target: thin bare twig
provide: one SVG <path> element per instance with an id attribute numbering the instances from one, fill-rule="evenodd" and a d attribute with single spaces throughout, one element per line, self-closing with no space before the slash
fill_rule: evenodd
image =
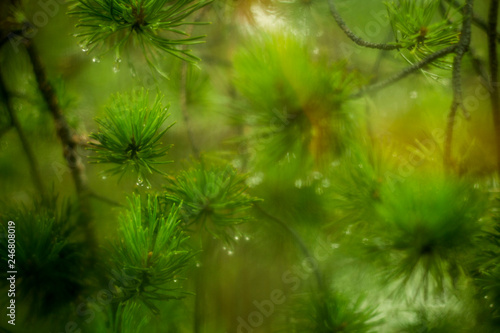
<path id="1" fill-rule="evenodd" d="M 474 0 L 467 0 L 463 10 L 464 18 L 459 41 L 455 52 L 455 56 L 453 64 L 453 75 L 452 79 L 453 91 L 453 99 L 450 111 L 447 120 L 447 126 L 444 147 L 444 163 L 445 167 L 451 167 L 452 163 L 452 150 L 453 134 L 456 115 L 459 107 L 464 111 L 464 115 L 466 118 L 470 117 L 463 104 L 462 88 L 461 81 L 461 66 L 463 58 L 469 48 L 471 39 L 471 29 Z"/>
<path id="2" fill-rule="evenodd" d="M 305 258 L 315 258 L 309 250 L 301 236 L 292 228 L 287 224 L 269 213 L 263 208 L 260 205 L 256 204 L 253 206 L 264 216 L 277 224 L 287 232 L 293 239 L 299 247 Z M 319 292 L 318 294 L 318 298 L 325 310 L 327 310 L 326 297 L 328 294 L 328 290 L 324 282 L 323 278 L 319 269 L 316 264 L 314 267 L 314 274 L 318 287 Z"/>
<path id="3" fill-rule="evenodd" d="M 404 78 L 414 72 L 422 68 L 436 60 L 456 51 L 457 45 L 452 45 L 448 47 L 435 52 L 419 62 L 416 63 L 411 66 L 406 68 L 400 72 L 384 80 L 365 87 L 361 89 L 357 92 L 351 95 L 350 98 L 357 98 L 362 97 L 365 93 L 374 92 L 382 89 Z"/>
<path id="4" fill-rule="evenodd" d="M 120 203 L 108 198 L 104 196 L 102 196 L 92 191 L 90 191 L 90 196 L 95 199 L 116 207 L 122 207 L 124 206 Z"/>
<path id="5" fill-rule="evenodd" d="M 358 45 L 361 46 L 374 49 L 387 50 L 395 50 L 401 47 L 399 44 L 375 43 L 367 41 L 358 36 L 353 32 L 349 28 L 337 10 L 333 0 L 328 0 L 331 15 L 332 15 L 340 29 L 345 33 L 345 35 Z"/>
<path id="6" fill-rule="evenodd" d="M 0 94 L 2 95 L 5 102 L 5 106 L 9 115 L 12 125 L 17 132 L 23 149 L 28 161 L 31 176 L 32 176 L 34 185 L 38 192 L 42 195 L 46 193 L 43 183 L 40 171 L 39 166 L 29 142 L 19 121 L 15 112 L 14 107 L 12 101 L 12 96 L 8 91 L 6 87 L 3 75 L 2 75 L 0 71 Z"/>
<path id="7" fill-rule="evenodd" d="M 484 20 L 478 16 L 476 14 L 472 13 L 472 23 L 486 33 L 488 33 L 489 29 L 489 23 Z M 460 8 L 461 7 L 461 3 L 455 0 L 443 0 L 452 5 L 456 8 Z M 500 42 L 500 35 L 496 30 L 494 35 L 497 42 Z"/>
<path id="8" fill-rule="evenodd" d="M 497 156 L 497 170 L 500 174 L 500 95 L 498 77 L 498 59 L 497 44 L 496 40 L 497 34 L 498 16 L 499 4 L 499 0 L 491 0 L 489 11 L 488 28 L 488 40 L 489 58 L 491 103 L 496 140 Z"/>
<path id="9" fill-rule="evenodd" d="M 96 238 L 92 224 L 92 213 L 89 199 L 90 193 L 85 172 L 85 167 L 77 151 L 78 145 L 73 134 L 73 131 L 69 125 L 60 107 L 56 93 L 52 85 L 48 80 L 45 70 L 37 51 L 32 41 L 25 40 L 24 43 L 32 65 L 38 87 L 46 103 L 54 121 L 57 134 L 63 146 L 63 154 L 71 171 L 71 174 L 74 182 L 79 204 L 81 225 L 91 252 L 96 251 Z"/>
<path id="10" fill-rule="evenodd" d="M 197 160 L 200 160 L 200 151 L 195 141 L 191 123 L 190 114 L 189 116 L 187 101 L 187 76 L 188 66 L 187 62 L 183 61 L 181 65 L 180 82 L 180 106 L 186 128 L 187 135 L 194 155 Z M 199 22 L 208 8 L 208 6 L 204 6 L 199 12 L 194 22 Z M 191 35 L 194 25 L 190 25 L 185 32 L 189 35 Z M 185 44 L 183 47 L 184 48 L 188 47 Z"/>

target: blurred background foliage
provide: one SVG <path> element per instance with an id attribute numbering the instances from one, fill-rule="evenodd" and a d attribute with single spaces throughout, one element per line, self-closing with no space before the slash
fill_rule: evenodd
<path id="1" fill-rule="evenodd" d="M 120 38 L 127 29 L 141 30 L 126 18 L 139 14 L 130 10 L 135 1 L 118 0 L 120 16 L 97 11 L 89 29 L 99 28 L 99 52 L 90 50 L 78 36 L 83 31 L 75 26 L 86 13 L 68 15 L 77 10 L 76 2 L 19 0 L 0 3 L 1 30 L 28 34 L 37 48 L 66 120 L 73 129 L 85 166 L 98 245 L 93 253 L 85 244 L 72 177 L 50 113 L 37 84 L 30 59 L 22 42 L 9 38 L 0 51 L 0 72 L 9 98 L 3 94 L 0 109 L 0 215 L 2 222 L 16 220 L 18 269 L 17 326 L 12 328 L 3 318 L 0 327 L 11 332 L 60 332 L 68 329 L 73 332 L 245 332 L 497 332 L 500 328 L 500 235 L 496 143 L 490 113 L 490 97 L 484 80 L 474 69 L 474 59 L 466 55 L 462 71 L 464 99 L 472 120 L 458 114 L 453 145 L 454 167 L 451 173 L 443 168 L 443 143 L 452 95 L 449 57 L 383 90 L 357 98 L 351 98 L 364 85 L 381 80 L 458 39 L 461 22 L 460 9 L 450 9 L 446 24 L 440 14 L 440 1 L 429 1 L 335 0 L 338 11 L 354 32 L 373 42 L 401 41 L 405 49 L 394 53 L 358 47 L 338 29 L 324 0 L 246 0 L 202 2 L 146 0 L 157 24 L 142 35 L 163 37 L 144 50 L 130 42 L 117 53 L 119 40 L 102 38 L 108 29 L 99 19 L 115 21 Z M 172 163 L 155 165 L 155 173 L 127 154 L 116 156 L 102 143 L 102 118 L 115 125 L 114 138 L 141 132 L 141 118 L 154 129 L 152 149 L 142 155 L 157 158 L 173 145 L 161 159 Z M 30 164 L 10 115 L 9 104 L 30 144 L 44 186 L 57 196 L 39 193 L 30 176 Z M 174 11 L 193 24 L 181 27 L 190 36 L 204 36 L 173 47 L 160 29 L 177 29 L 165 22 Z M 473 55 L 486 61 L 488 52 L 483 31 L 472 28 Z M 119 102 L 121 97 L 143 90 L 148 92 L 141 106 Z M 124 164 L 114 176 L 106 172 L 110 166 L 88 163 L 97 157 Z M 79 3 L 115 11 L 113 0 L 86 0 Z M 476 16 L 487 18 L 488 1 L 475 1 Z M 135 111 L 136 125 L 128 126 L 122 116 Z M 423 47 L 420 42 L 428 33 L 433 42 Z M 5 264 L 7 251 L 3 241 L 0 256 Z M 159 6 L 175 6 L 168 14 L 159 10 Z M 101 156 L 90 150 L 100 143 Z M 134 140 L 122 146 L 128 153 Z"/>

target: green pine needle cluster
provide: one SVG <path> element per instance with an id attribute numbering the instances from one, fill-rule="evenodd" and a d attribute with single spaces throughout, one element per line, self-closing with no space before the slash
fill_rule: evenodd
<path id="1" fill-rule="evenodd" d="M 388 276 L 392 279 L 411 286 L 413 290 L 424 290 L 424 296 L 427 290 L 442 291 L 451 282 L 457 281 L 464 272 L 467 256 L 474 247 L 474 242 L 481 230 L 480 219 L 484 213 L 485 203 L 484 194 L 467 183 L 432 177 L 423 178 L 417 177 L 407 180 L 395 187 L 383 189 L 378 210 L 381 225 L 377 240 L 380 251 L 388 256 Z"/>
<path id="2" fill-rule="evenodd" d="M 396 40 L 403 48 L 408 50 L 410 55 L 415 61 L 419 61 L 440 49 L 459 42 L 461 20 L 459 15 L 454 15 L 455 12 L 450 4 L 448 7 L 444 18 L 437 18 L 439 12 L 440 0 L 400 0 L 397 2 L 390 2 L 386 3 L 390 21 Z M 448 59 L 434 61 L 432 65 L 440 68 L 447 69 L 451 69 L 451 64 Z"/>
<path id="3" fill-rule="evenodd" d="M 249 210 L 258 199 L 254 198 L 247 194 L 246 175 L 239 174 L 232 166 L 210 166 L 198 165 L 185 171 L 181 171 L 177 176 L 168 178 L 164 197 L 167 202 L 178 204 L 182 203 L 182 213 L 184 221 L 187 225 L 197 224 L 217 238 L 230 242 L 232 238 L 231 232 L 234 226 L 249 221 L 251 217 Z"/>
<path id="4" fill-rule="evenodd" d="M 384 179 L 379 162 L 373 163 L 367 155 L 365 149 L 354 149 L 354 147 L 336 161 L 330 170 L 329 175 L 329 184 L 331 184 L 328 194 L 330 207 L 335 210 L 335 218 L 331 225 L 344 228 L 356 225 L 365 229 L 372 226 L 374 218 L 376 214 L 376 207 L 380 200 L 380 192 Z"/>
<path id="5" fill-rule="evenodd" d="M 493 224 L 491 231 L 486 231 L 479 240 L 479 242 L 486 245 L 478 256 L 475 281 L 479 288 L 485 306 L 492 315 L 496 324 L 500 326 L 500 237 L 500 212 L 499 208 L 500 200 L 497 196 L 493 201 L 491 212 L 491 216 Z"/>
<path id="6" fill-rule="evenodd" d="M 7 221 L 12 220 L 15 224 L 15 256 L 9 256 L 8 245 L 7 241 L 0 242 L 1 257 L 2 266 L 6 268 L 13 263 L 17 271 L 22 272 L 23 278 L 16 281 L 16 293 L 19 297 L 17 301 L 29 306 L 29 313 L 45 316 L 63 311 L 69 302 L 75 301 L 84 288 L 86 274 L 84 269 L 86 260 L 85 255 L 86 251 L 83 243 L 75 240 L 76 222 L 78 214 L 70 204 L 59 204 L 56 196 L 48 196 L 37 200 L 31 205 L 13 205 L 1 215 L 3 221 L 0 226 L 0 230 L 3 235 L 10 235 Z M 6 286 L 8 280 L 2 278 L 2 285 Z"/>
<path id="7" fill-rule="evenodd" d="M 201 43 L 204 36 L 191 37 L 186 31 L 180 30 L 183 26 L 209 24 L 195 21 L 185 21 L 188 17 L 210 3 L 212 1 L 180 0 L 171 1 L 163 0 L 78 0 L 70 12 L 79 18 L 78 28 L 83 31 L 75 35 L 82 39 L 82 48 L 86 51 L 92 51 L 97 48 L 105 49 L 101 53 L 115 51 L 118 61 L 124 47 L 128 46 L 142 50 L 147 61 L 150 66 L 157 68 L 155 61 L 158 53 L 163 52 L 192 63 L 201 60 L 190 52 L 191 50 L 180 47 Z"/>
<path id="8" fill-rule="evenodd" d="M 148 93 L 142 90 L 136 93 L 128 95 L 118 95 L 110 106 L 106 110 L 105 116 L 96 120 L 100 127 L 98 132 L 90 135 L 94 141 L 89 142 L 90 150 L 94 151 L 93 162 L 114 164 L 115 166 L 106 171 L 112 174 L 121 174 L 120 179 L 126 172 L 133 171 L 138 177 L 138 184 L 147 181 L 147 176 L 155 172 L 164 174 L 155 166 L 171 162 L 163 159 L 171 146 L 165 146 L 161 141 L 164 134 L 172 125 L 165 127 L 164 124 L 169 115 L 168 109 L 162 105 L 162 95 L 157 95 L 152 106 L 150 106 Z"/>
<path id="9" fill-rule="evenodd" d="M 365 333 L 376 332 L 375 328 L 381 323 L 377 318 L 377 313 L 374 307 L 367 307 L 363 302 L 363 298 L 359 297 L 353 301 L 343 295 L 336 293 L 330 293 L 323 298 L 313 298 L 309 295 L 302 295 L 298 297 L 302 300 L 297 302 L 298 306 L 294 308 L 291 320 L 294 324 L 294 333 L 304 332 L 327 333 L 333 332 L 360 333 Z"/>
<path id="10" fill-rule="evenodd" d="M 256 39 L 237 53 L 235 59 L 235 84 L 246 103 L 237 110 L 235 117 L 252 129 L 248 139 L 256 164 L 262 168 L 266 168 L 294 155 L 300 161 L 314 163 L 318 166 L 324 166 L 334 158 L 345 150 L 346 145 L 352 138 L 353 121 L 344 106 L 352 91 L 359 83 L 359 77 L 355 71 L 348 70 L 346 63 L 330 63 L 320 55 L 315 55 L 306 44 L 300 41 L 295 37 L 277 34 Z"/>
<path id="11" fill-rule="evenodd" d="M 177 281 L 182 279 L 182 274 L 188 266 L 194 253 L 184 248 L 185 243 L 188 238 L 180 227 L 179 207 L 173 206 L 168 213 L 162 214 L 157 197 L 148 197 L 145 203 L 141 202 L 140 196 L 133 195 L 129 200 L 129 209 L 120 216 L 120 233 L 119 238 L 113 245 L 111 266 L 118 272 L 124 272 L 129 278 L 117 286 L 122 293 L 121 302 L 125 302 L 129 300 L 138 300 L 146 305 L 155 314 L 160 313 L 154 302 L 183 298 L 188 293 L 181 289 Z"/>

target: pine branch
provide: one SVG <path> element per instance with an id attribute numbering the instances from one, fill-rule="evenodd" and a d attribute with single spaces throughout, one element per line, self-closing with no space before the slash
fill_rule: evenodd
<path id="1" fill-rule="evenodd" d="M 459 107 L 463 110 L 464 115 L 467 119 L 471 117 L 463 105 L 463 101 L 461 79 L 461 66 L 463 58 L 469 48 L 471 40 L 471 31 L 474 0 L 467 0 L 464 9 L 464 19 L 459 42 L 456 49 L 453 65 L 453 75 L 452 79 L 453 91 L 453 99 L 447 122 L 447 127 L 444 148 L 444 163 L 445 167 L 450 167 L 452 163 L 452 153 L 451 153 L 453 138 L 453 133 L 456 115 Z"/>
<path id="2" fill-rule="evenodd" d="M 395 50 L 401 47 L 399 44 L 395 44 L 373 43 L 365 40 L 358 36 L 353 32 L 349 28 L 337 10 L 333 0 L 328 0 L 331 15 L 332 15 L 340 29 L 345 33 L 345 35 L 358 45 L 369 48 L 384 50 Z"/>
<path id="3" fill-rule="evenodd" d="M 91 252 L 95 251 L 97 240 L 92 225 L 92 213 L 89 198 L 89 190 L 85 173 L 85 167 L 77 151 L 78 144 L 75 140 L 73 132 L 66 119 L 60 107 L 54 88 L 48 80 L 45 70 L 35 46 L 32 41 L 25 40 L 24 43 L 32 65 L 38 87 L 46 103 L 54 121 L 57 134 L 63 146 L 63 154 L 71 171 L 71 174 L 74 182 L 79 204 L 81 215 L 81 225 L 85 233 L 86 240 Z"/>
<path id="4" fill-rule="evenodd" d="M 8 91 L 5 84 L 4 77 L 0 71 L 0 94 L 3 98 L 5 102 L 5 106 L 9 115 L 12 125 L 17 132 L 23 148 L 25 154 L 27 158 L 30 171 L 35 186 L 38 192 L 42 195 L 46 193 L 43 183 L 40 171 L 39 166 L 29 142 L 19 121 L 15 112 L 14 107 L 12 101 L 12 96 Z"/>
<path id="5" fill-rule="evenodd" d="M 498 77 L 498 67 L 497 36 L 499 1 L 497 0 L 491 0 L 489 11 L 488 28 L 488 38 L 489 60 L 491 96 L 491 103 L 496 140 L 497 150 L 497 164 L 498 172 L 500 172 L 500 95 Z"/>
<path id="6" fill-rule="evenodd" d="M 469 46 L 469 54 L 471 58 L 471 62 L 474 69 L 481 79 L 485 85 L 489 90 L 489 78 L 486 67 L 483 61 L 477 54 L 472 46 Z M 443 18 L 447 20 L 451 25 L 453 22 L 447 15 L 447 11 L 445 6 L 445 2 L 444 0 L 440 2 L 440 11 Z"/>
<path id="7" fill-rule="evenodd" d="M 91 197 L 95 199 L 116 207 L 123 207 L 123 205 L 118 202 L 115 201 L 104 196 L 102 196 L 92 191 L 91 190 L 90 195 Z"/>
<path id="8" fill-rule="evenodd" d="M 377 91 L 387 87 L 393 84 L 406 77 L 414 72 L 423 68 L 428 65 L 434 61 L 447 55 L 454 52 L 457 48 L 458 45 L 452 45 L 438 51 L 437 51 L 421 61 L 412 65 L 412 66 L 406 68 L 400 72 L 384 80 L 362 88 L 357 92 L 349 97 L 353 99 L 362 97 L 365 93 L 369 93 Z"/>
<path id="9" fill-rule="evenodd" d="M 479 57 L 474 48 L 470 47 L 469 48 L 469 54 L 471 58 L 472 65 L 477 74 L 479 75 L 481 80 L 483 84 L 487 87 L 488 91 L 491 91 L 490 82 L 490 80 L 487 67 L 484 61 Z"/>
<path id="10" fill-rule="evenodd" d="M 314 258 L 313 254 L 309 250 L 301 236 L 292 228 L 284 222 L 269 213 L 263 208 L 259 204 L 255 204 L 255 208 L 264 216 L 268 219 L 276 223 L 288 233 L 298 245 L 305 258 Z M 319 291 L 318 295 L 318 299 L 321 303 L 324 309 L 328 314 L 328 306 L 326 302 L 326 298 L 328 294 L 328 289 L 325 284 L 319 268 L 315 264 L 314 269 L 314 274 L 318 287 Z"/>
<path id="11" fill-rule="evenodd" d="M 472 17 L 472 23 L 486 33 L 489 34 L 489 23 L 484 20 L 475 14 L 473 12 Z M 443 0 L 452 5 L 456 8 L 460 8 L 461 4 L 456 0 Z M 497 42 L 500 42 L 500 33 L 499 33 L 495 31 L 495 38 Z"/>
<path id="12" fill-rule="evenodd" d="M 186 128 L 187 135 L 194 155 L 197 160 L 200 160 L 200 151 L 195 141 L 191 123 L 190 115 L 189 115 L 187 103 L 187 75 L 188 65 L 186 61 L 181 64 L 180 85 L 180 106 Z M 194 22 L 200 22 L 203 15 L 208 7 L 203 7 L 198 14 Z M 190 25 L 186 30 L 187 35 L 191 35 L 194 25 Z M 182 49 L 186 49 L 186 45 L 184 45 Z"/>

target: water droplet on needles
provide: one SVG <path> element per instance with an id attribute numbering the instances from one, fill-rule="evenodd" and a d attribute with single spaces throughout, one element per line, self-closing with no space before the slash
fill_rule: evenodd
<path id="1" fill-rule="evenodd" d="M 177 280 L 175 279 L 172 281 L 175 283 L 177 283 Z"/>
<path id="2" fill-rule="evenodd" d="M 96 57 L 95 56 L 92 60 L 93 63 L 100 63 L 100 58 Z"/>
<path id="3" fill-rule="evenodd" d="M 240 239 L 238 238 L 240 237 L 236 236 L 233 238 L 237 241 Z"/>
<path id="4" fill-rule="evenodd" d="M 233 255 L 233 251 L 230 250 L 227 252 L 229 256 Z"/>
<path id="5" fill-rule="evenodd" d="M 82 51 L 84 52 L 88 52 L 89 50 L 88 46 L 86 45 L 88 44 L 82 43 L 79 45 Z"/>
<path id="6" fill-rule="evenodd" d="M 107 178 L 107 176 L 102 176 L 101 178 L 104 180 L 108 179 Z"/>
<path id="7" fill-rule="evenodd" d="M 311 174 L 314 179 L 317 180 L 321 179 L 323 176 L 320 172 L 316 171 L 313 171 L 315 172 L 311 172 L 313 173 Z"/>
<path id="8" fill-rule="evenodd" d="M 115 61 L 114 68 L 113 66 L 113 71 L 114 73 L 118 73 L 120 70 L 120 65 L 122 61 L 122 59 L 120 58 L 116 58 Z"/>

